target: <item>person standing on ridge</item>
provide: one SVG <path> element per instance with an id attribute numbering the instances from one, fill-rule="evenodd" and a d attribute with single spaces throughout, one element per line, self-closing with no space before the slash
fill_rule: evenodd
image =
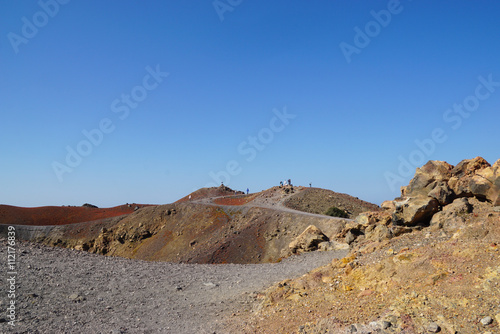
<path id="1" fill-rule="evenodd" d="M 246 191 L 247 195 L 249 194 L 249 190 L 248 187 Z"/>

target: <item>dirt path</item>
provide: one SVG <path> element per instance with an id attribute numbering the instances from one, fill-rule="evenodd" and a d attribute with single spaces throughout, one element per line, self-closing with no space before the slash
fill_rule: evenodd
<path id="1" fill-rule="evenodd" d="M 55 248 L 24 242 L 17 242 L 16 315 L 19 320 L 13 328 L 7 323 L 6 313 L 0 314 L 0 332 L 5 333 L 197 333 L 226 333 L 223 325 L 224 319 L 231 319 L 231 315 L 245 312 L 251 309 L 256 296 L 254 292 L 264 289 L 277 281 L 300 276 L 312 269 L 330 262 L 333 258 L 346 256 L 345 252 L 316 252 L 290 258 L 275 264 L 243 265 L 190 265 L 159 262 L 149 262 L 102 256 L 68 249 Z M 5 239 L 0 242 L 0 258 L 6 259 L 7 247 Z M 0 298 L 1 309 L 5 310 L 9 300 L 5 292 Z M 6 277 L 2 277 L 0 291 L 7 291 Z"/>
<path id="2" fill-rule="evenodd" d="M 253 208 L 251 207 L 260 208 L 271 209 L 289 213 L 301 215 L 318 218 L 329 218 L 341 220 L 351 221 L 353 219 L 332 217 L 325 215 L 306 212 L 289 208 L 284 205 L 285 200 L 280 193 L 275 192 L 269 197 L 264 198 L 258 197 L 248 203 L 240 205 L 241 207 L 248 208 Z M 224 196 L 210 197 L 192 201 L 193 203 L 197 203 L 206 205 L 221 206 L 226 206 L 224 205 L 216 204 L 214 201 L 221 198 L 241 197 L 241 195 L 228 195 Z M 251 194 L 247 196 L 251 196 Z"/>

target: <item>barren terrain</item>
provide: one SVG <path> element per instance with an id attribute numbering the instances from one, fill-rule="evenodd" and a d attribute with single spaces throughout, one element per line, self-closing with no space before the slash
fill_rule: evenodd
<path id="1" fill-rule="evenodd" d="M 94 221 L 56 226 L 16 225 L 18 275 L 17 300 L 19 324 L 13 331 L 20 333 L 72 332 L 133 333 L 404 333 L 500 333 L 500 160 L 492 165 L 478 157 L 462 161 L 454 167 L 443 161 L 431 161 L 417 170 L 415 176 L 396 199 L 382 203 L 381 208 L 346 195 L 310 188 L 275 187 L 259 193 L 246 195 L 224 187 L 200 190 L 173 204 L 145 207 L 126 215 Z M 340 219 L 318 214 L 330 206 L 337 206 L 353 214 L 368 209 L 353 219 Z M 6 225 L 0 225 L 0 234 L 6 235 Z M 1 330 L 9 328 L 6 317 Z M 5 258 L 5 245 L 0 251 Z M 3 295 L 2 308 L 7 305 Z"/>
<path id="2" fill-rule="evenodd" d="M 426 333 L 432 323 L 438 324 L 442 333 L 500 333 L 500 246 L 500 213 L 477 210 L 470 214 L 468 227 L 457 231 L 440 231 L 422 230 L 400 236 L 380 243 L 374 242 L 362 243 L 353 248 L 347 257 L 314 270 L 306 276 L 281 282 L 268 289 L 260 301 L 260 309 L 254 313 L 242 315 L 240 320 L 232 322 L 232 333 L 349 333 L 354 332 L 353 325 L 358 333 L 393 333 Z M 485 326 L 480 321 L 490 316 L 493 322 Z"/>
<path id="3" fill-rule="evenodd" d="M 342 230 L 348 220 L 300 211 L 285 206 L 284 202 L 310 189 L 306 188 L 275 187 L 256 194 L 244 195 L 222 186 L 218 188 L 202 189 L 173 204 L 154 206 L 145 206 L 127 215 L 87 222 L 49 226 L 18 226 L 18 236 L 23 239 L 30 240 L 53 246 L 72 248 L 110 256 L 119 256 L 136 259 L 185 263 L 258 263 L 275 262 L 289 255 L 289 244 L 310 225 L 314 224 L 330 237 Z M 314 197 L 300 196 L 302 201 L 316 202 Z M 356 205 L 358 200 L 351 196 Z M 337 193 L 329 191 L 332 196 Z"/>
<path id="4" fill-rule="evenodd" d="M 235 264 L 215 265 L 195 265 L 145 261 L 103 256 L 86 252 L 47 246 L 25 242 L 17 242 L 16 320 L 14 328 L 10 325 L 5 310 L 10 299 L 4 293 L 0 298 L 0 306 L 3 311 L 0 317 L 0 333 L 160 333 L 232 333 L 226 328 L 227 322 L 241 314 L 251 312 L 261 290 L 285 278 L 299 276 L 316 267 L 331 262 L 333 258 L 346 256 L 346 251 L 311 253 L 293 257 L 276 264 L 239 265 Z M 6 259 L 7 249 L 6 239 L 0 241 L 0 258 Z M 5 277 L 1 279 L 0 291 L 8 291 Z"/>

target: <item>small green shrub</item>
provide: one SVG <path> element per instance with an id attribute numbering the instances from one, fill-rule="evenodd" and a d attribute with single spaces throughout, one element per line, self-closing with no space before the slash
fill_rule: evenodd
<path id="1" fill-rule="evenodd" d="M 332 207 L 330 207 L 325 213 L 325 215 L 331 216 L 333 217 L 348 218 L 348 215 L 349 216 L 347 212 L 341 209 L 334 206 Z"/>

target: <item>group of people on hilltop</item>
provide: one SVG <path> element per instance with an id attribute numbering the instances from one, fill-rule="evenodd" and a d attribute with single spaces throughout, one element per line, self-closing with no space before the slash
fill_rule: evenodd
<path id="1" fill-rule="evenodd" d="M 293 186 L 291 182 L 291 179 L 286 180 L 288 181 L 280 181 L 280 188 L 284 186 Z M 309 187 L 312 187 L 312 183 L 309 183 Z"/>
<path id="2" fill-rule="evenodd" d="M 280 187 L 287 186 L 292 186 L 292 184 L 291 179 L 287 179 L 289 180 L 281 181 L 280 182 Z"/>

